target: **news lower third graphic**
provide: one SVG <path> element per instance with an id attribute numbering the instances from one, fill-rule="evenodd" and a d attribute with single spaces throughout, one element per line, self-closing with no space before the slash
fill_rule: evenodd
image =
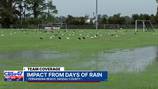
<path id="1" fill-rule="evenodd" d="M 64 67 L 23 67 L 23 70 L 14 70 L 4 71 L 4 81 L 14 81 L 31 82 L 100 82 L 107 81 L 108 79 L 108 72 L 106 71 L 88 71 L 90 70 L 76 71 L 78 70 L 72 71 L 64 70 Z"/>

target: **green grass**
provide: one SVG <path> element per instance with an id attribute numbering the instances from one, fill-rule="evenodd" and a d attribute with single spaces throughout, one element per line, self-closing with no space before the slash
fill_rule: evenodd
<path id="1" fill-rule="evenodd" d="M 86 68 L 73 65 L 77 62 L 81 63 L 85 61 L 87 61 L 94 57 L 97 53 L 114 49 L 120 49 L 133 48 L 149 46 L 158 46 L 158 32 L 139 32 L 135 34 L 134 35 L 134 30 L 122 30 L 118 31 L 112 30 L 101 30 L 95 31 L 97 30 L 68 30 L 67 32 L 63 31 L 54 31 L 54 33 L 46 33 L 42 32 L 30 31 L 31 30 L 24 32 L 15 30 L 7 29 L 1 29 L 0 32 L 0 53 L 3 52 L 12 52 L 30 50 L 53 50 L 74 55 L 74 56 L 68 59 L 56 59 L 55 61 L 49 60 L 35 60 L 29 59 L 31 60 L 21 59 L 0 59 L 0 72 L 1 70 L 0 79 L 0 89 L 157 89 L 158 87 L 158 72 L 157 67 L 158 69 L 158 63 L 156 62 L 151 65 L 148 66 L 145 71 L 137 73 L 131 73 L 126 72 L 122 73 L 115 73 L 117 74 L 110 73 L 109 76 L 108 82 L 81 84 L 77 83 L 71 84 L 73 83 L 66 83 L 62 84 L 58 83 L 44 84 L 36 84 L 20 82 L 3 82 L 3 70 L 10 70 L 12 69 L 17 70 L 22 69 L 23 66 L 63 66 L 68 70 L 96 70 L 96 68 L 94 67 Z M 78 40 L 78 37 L 85 37 L 87 38 L 84 40 Z M 55 35 L 57 34 L 59 35 L 50 39 L 50 36 Z M 95 38 L 90 38 L 90 37 L 94 37 L 96 34 L 100 35 Z M 58 38 L 60 35 L 62 38 L 60 41 Z M 69 34 L 73 34 L 71 33 L 75 34 L 73 36 L 69 36 Z M 43 40 L 39 39 L 41 37 L 45 38 Z M 66 39 L 66 37 L 69 37 L 70 39 Z M 6 66 L 1 66 L 1 64 L 5 65 Z M 89 38 L 85 36 L 89 35 Z M 4 34 L 4 36 L 1 35 Z M 79 35 L 82 34 L 82 36 Z"/>

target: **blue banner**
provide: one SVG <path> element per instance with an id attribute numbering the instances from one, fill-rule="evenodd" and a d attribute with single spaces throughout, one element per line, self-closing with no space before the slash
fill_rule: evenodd
<path id="1" fill-rule="evenodd" d="M 58 72 L 50 71 L 51 72 L 47 71 L 24 71 L 24 81 L 31 82 L 96 82 L 107 81 L 108 77 L 108 75 L 107 71 L 56 71 Z"/>

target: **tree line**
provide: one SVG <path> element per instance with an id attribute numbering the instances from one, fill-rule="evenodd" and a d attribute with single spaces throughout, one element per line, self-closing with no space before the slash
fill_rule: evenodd
<path id="1" fill-rule="evenodd" d="M 73 25 L 80 25 L 95 24 L 95 17 L 84 16 L 76 17 L 71 15 L 65 16 L 61 16 L 59 17 L 55 15 L 59 12 L 58 11 L 52 0 L 0 0 L 0 23 L 2 26 L 3 27 L 7 28 L 11 27 L 11 25 L 33 25 L 43 24 L 54 23 L 63 23 Z M 134 24 L 135 22 L 135 20 L 152 20 L 150 21 L 154 24 L 157 24 L 158 22 L 158 15 L 140 14 L 134 14 L 131 16 L 123 16 L 119 13 L 117 14 L 112 15 L 114 16 L 102 15 L 98 15 L 98 20 L 99 24 Z"/>
<path id="2" fill-rule="evenodd" d="M 157 24 L 158 22 L 158 15 L 155 15 L 151 14 L 153 15 L 145 14 L 134 14 L 131 16 L 121 16 L 120 12 L 119 14 L 114 14 L 113 16 L 103 15 L 98 15 L 98 20 L 99 24 L 121 24 L 119 25 L 126 24 L 135 24 L 135 21 L 138 20 L 152 20 L 150 21 L 154 24 Z M 75 17 L 74 17 L 70 15 L 69 15 L 65 17 L 61 17 L 64 24 L 65 23 L 73 25 L 79 25 L 94 24 L 95 22 L 95 17 L 91 18 L 89 16 Z"/>
<path id="3" fill-rule="evenodd" d="M 55 4 L 54 6 L 52 0 L 0 0 L 0 22 L 3 28 L 4 27 L 10 27 L 10 25 L 15 24 L 36 24 L 48 22 L 50 21 L 50 22 L 54 21 L 55 15 L 56 13 L 57 15 L 57 10 Z"/>

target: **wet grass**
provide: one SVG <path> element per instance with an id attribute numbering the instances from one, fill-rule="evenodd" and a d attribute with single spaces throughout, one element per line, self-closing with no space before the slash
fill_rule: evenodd
<path id="1" fill-rule="evenodd" d="M 109 74 L 109 81 L 107 82 L 82 84 L 78 83 L 71 84 L 69 83 L 59 84 L 61 83 L 39 84 L 35 84 L 19 82 L 18 83 L 14 82 L 3 82 L 3 73 L 2 75 L 3 70 L 18 69 L 16 70 L 22 69 L 23 66 L 63 66 L 68 70 L 95 70 L 97 69 L 95 65 L 91 67 L 80 67 L 80 65 L 76 65 L 75 66 L 76 62 L 81 63 L 87 61 L 88 61 L 92 58 L 95 58 L 97 53 L 114 49 L 119 49 L 134 48 L 148 46 L 158 46 L 158 32 L 139 32 L 136 34 L 131 30 L 126 31 L 126 30 L 117 31 L 113 30 L 97 30 L 99 31 L 93 30 L 70 30 L 66 32 L 64 30 L 62 31 L 54 31 L 53 33 L 49 33 L 32 31 L 20 31 L 1 29 L 0 32 L 0 52 L 5 52 L 3 53 L 31 50 L 35 51 L 42 50 L 49 50 L 68 53 L 74 55 L 73 57 L 62 59 L 56 59 L 54 60 L 50 59 L 46 60 L 39 59 L 38 61 L 36 60 L 17 59 L 0 59 L 0 72 L 1 70 L 0 79 L 0 89 L 157 89 L 158 87 L 158 69 L 157 71 L 158 66 L 158 62 L 155 62 L 147 67 L 146 70 L 138 73 L 134 72 L 123 72 L 114 74 L 112 73 Z M 81 38 L 81 40 L 79 39 L 77 38 Z M 61 37 L 61 39 L 58 38 Z M 85 37 L 85 39 L 82 38 Z"/>

